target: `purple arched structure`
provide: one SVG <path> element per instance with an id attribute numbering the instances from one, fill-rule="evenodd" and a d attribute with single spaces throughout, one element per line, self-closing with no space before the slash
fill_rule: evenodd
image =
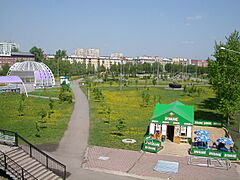
<path id="1" fill-rule="evenodd" d="M 27 91 L 25 86 L 22 80 L 19 76 L 0 76 L 0 83 L 5 83 L 3 84 L 10 83 L 14 83 L 18 84 L 18 83 L 22 84 L 26 95 L 28 97 Z"/>
<path id="2" fill-rule="evenodd" d="M 34 82 L 34 86 L 37 87 L 51 87 L 55 85 L 55 79 L 53 74 L 49 67 L 46 64 L 33 61 L 24 61 L 22 62 L 18 62 L 11 66 L 9 70 L 8 75 L 13 75 L 21 77 L 21 79 L 25 82 Z"/>

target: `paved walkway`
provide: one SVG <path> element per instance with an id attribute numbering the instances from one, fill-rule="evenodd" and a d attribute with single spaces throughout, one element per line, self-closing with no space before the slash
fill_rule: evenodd
<path id="1" fill-rule="evenodd" d="M 74 80 L 72 88 L 75 98 L 75 103 L 74 107 L 68 127 L 64 134 L 64 135 L 59 144 L 57 150 L 51 153 L 55 157 L 67 166 L 67 170 L 70 176 L 69 175 L 68 179 L 80 180 L 79 179 L 89 180 L 93 179 L 116 180 L 127 180 L 131 178 L 121 176 L 117 176 L 109 174 L 97 172 L 87 170 L 80 168 L 83 161 L 84 154 L 88 144 L 89 124 L 89 110 L 88 101 L 86 97 L 79 87 L 79 80 Z"/>
<path id="2" fill-rule="evenodd" d="M 223 180 L 228 179 L 235 180 L 239 180 L 239 176 L 237 172 L 237 165 L 232 163 L 232 167 L 228 170 L 224 169 L 219 169 L 189 165 L 187 164 L 188 160 L 188 155 L 186 156 L 180 154 L 177 156 L 172 155 L 172 152 L 167 153 L 167 151 L 156 154 L 144 152 L 139 152 L 127 150 L 114 149 L 110 148 L 93 146 L 88 148 L 86 155 L 86 161 L 83 165 L 83 167 L 88 169 L 107 172 L 116 173 L 121 172 L 121 173 L 145 179 L 165 179 L 182 180 L 186 179 L 191 180 Z M 153 170 L 158 160 L 170 161 L 179 163 L 178 173 L 160 173 Z M 181 148 L 182 144 L 176 146 Z"/>
<path id="3" fill-rule="evenodd" d="M 45 99 L 49 99 L 50 97 L 46 96 L 30 95 L 32 94 L 28 95 L 30 97 L 41 98 Z M 55 97 L 51 97 L 52 101 L 53 100 L 59 100 L 59 98 Z"/>

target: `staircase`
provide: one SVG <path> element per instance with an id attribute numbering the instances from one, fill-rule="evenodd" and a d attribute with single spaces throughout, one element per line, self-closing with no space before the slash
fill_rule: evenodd
<path id="1" fill-rule="evenodd" d="M 6 153 L 2 153 L 0 156 L 0 167 L 1 169 L 6 171 L 6 172 L 11 178 L 16 179 L 29 179 L 48 180 L 60 180 L 61 178 L 53 173 L 53 172 L 47 169 L 46 167 L 36 160 L 30 157 L 25 151 L 20 148 L 15 148 L 15 149 Z M 4 157 L 6 160 L 6 169 L 4 166 Z"/>
<path id="2" fill-rule="evenodd" d="M 0 133 L 2 133 L 2 137 L 11 137 L 14 133 L 15 142 L 13 146 L 11 141 L 11 148 L 5 141 L 4 145 L 0 145 L 0 168 L 8 174 L 12 179 L 21 180 L 55 180 L 66 179 L 66 167 L 62 164 L 45 153 L 40 150 L 20 136 L 16 133 L 9 131 L 4 130 L 0 130 Z M 5 139 L 1 139 L 0 143 L 4 142 Z M 19 141 L 23 141 L 24 143 L 19 144 Z"/>

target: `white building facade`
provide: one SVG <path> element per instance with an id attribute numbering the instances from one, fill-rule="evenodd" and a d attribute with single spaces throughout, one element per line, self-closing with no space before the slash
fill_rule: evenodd
<path id="1" fill-rule="evenodd" d="M 11 56 L 12 49 L 17 48 L 15 49 L 19 49 L 19 45 L 13 42 L 0 42 L 0 56 Z"/>

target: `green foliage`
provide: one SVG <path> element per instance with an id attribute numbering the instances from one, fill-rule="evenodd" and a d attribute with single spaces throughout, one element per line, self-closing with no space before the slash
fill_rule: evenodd
<path id="1" fill-rule="evenodd" d="M 20 116 L 24 116 L 24 103 L 21 99 L 19 102 L 18 115 Z"/>
<path id="2" fill-rule="evenodd" d="M 8 64 L 3 64 L 0 68 L 0 75 L 6 76 L 10 67 L 9 66 Z"/>
<path id="3" fill-rule="evenodd" d="M 104 97 L 101 90 L 102 89 L 96 88 L 93 89 L 94 99 L 97 101 L 103 101 L 104 99 Z"/>
<path id="4" fill-rule="evenodd" d="M 159 95 L 153 95 L 152 97 L 153 101 L 153 105 L 154 105 L 161 102 L 161 96 Z"/>
<path id="5" fill-rule="evenodd" d="M 37 62 L 41 62 L 45 59 L 44 56 L 44 51 L 40 48 L 38 48 L 35 46 L 30 49 L 30 53 L 31 53 L 35 55 L 35 59 Z"/>
<path id="6" fill-rule="evenodd" d="M 105 116 L 106 114 L 106 119 L 105 123 L 109 123 L 109 122 L 111 119 L 111 113 L 112 111 L 110 107 L 109 106 L 105 106 L 104 110 Z"/>
<path id="7" fill-rule="evenodd" d="M 214 56 L 217 60 L 209 60 L 209 78 L 214 90 L 215 90 L 218 104 L 218 110 L 223 113 L 226 119 L 229 124 L 229 120 L 233 120 L 233 117 L 236 112 L 239 111 L 240 93 L 240 55 L 234 52 L 226 50 L 221 50 L 221 46 L 234 51 L 240 52 L 240 36 L 238 31 L 234 31 L 230 36 L 226 38 L 227 42 L 225 44 L 221 43 L 215 45 L 215 52 Z"/>
<path id="8" fill-rule="evenodd" d="M 145 106 L 148 106 L 150 103 L 150 95 L 148 91 L 143 91 L 141 96 L 142 98 L 142 100 L 143 106 L 147 107 Z"/>
<path id="9" fill-rule="evenodd" d="M 136 150 L 140 150 L 142 141 L 145 134 L 147 130 L 149 124 L 149 120 L 152 116 L 154 108 L 151 104 L 143 108 L 139 108 L 139 104 L 142 104 L 143 99 L 142 98 L 143 91 L 137 91 L 135 87 L 127 87 L 120 91 L 118 86 L 110 86 L 109 83 L 102 83 L 101 86 L 101 90 L 104 96 L 104 103 L 96 101 L 92 92 L 91 99 L 89 99 L 90 109 L 90 116 L 91 122 L 89 138 L 89 144 L 92 145 L 102 146 L 114 148 L 118 148 Z M 145 90 L 150 96 L 150 101 L 154 102 L 154 98 L 156 103 L 161 101 L 161 103 L 166 104 L 170 103 L 174 101 L 178 100 L 182 102 L 187 105 L 194 105 L 195 113 L 200 119 L 211 116 L 213 120 L 219 120 L 219 115 L 216 111 L 211 109 L 211 107 L 206 107 L 204 102 L 209 98 L 214 98 L 215 96 L 211 88 L 207 87 L 201 87 L 204 91 L 204 96 L 199 96 L 191 97 L 181 91 L 170 91 L 163 88 L 155 87 L 150 87 L 149 90 Z M 121 140 L 124 138 L 131 138 L 137 141 L 135 144 L 127 145 L 123 144 Z M 120 132 L 116 126 L 118 124 L 118 119 L 123 119 L 123 124 L 127 126 L 123 128 L 120 127 Z M 110 107 L 110 118 L 109 118 L 106 107 Z M 81 86 L 81 88 L 86 89 L 86 86 Z M 103 122 L 107 120 L 111 120 L 105 123 Z"/>
<path id="10" fill-rule="evenodd" d="M 61 102 L 66 102 L 64 101 L 71 103 L 72 103 L 72 95 L 70 86 L 65 83 L 65 80 L 64 82 L 61 86 L 60 95 L 59 93 L 59 98 Z"/>
<path id="11" fill-rule="evenodd" d="M 24 102 L 26 98 L 25 94 L 21 94 L 21 101 Z"/>
<path id="12" fill-rule="evenodd" d="M 46 123 L 42 123 L 38 122 L 39 133 L 40 137 L 36 137 L 37 132 L 36 125 L 36 120 L 41 121 L 41 118 L 39 114 L 42 108 L 46 111 L 50 110 L 48 105 L 50 101 L 47 99 L 31 97 L 26 98 L 24 102 L 24 118 L 21 116 L 19 116 L 18 109 L 18 104 L 21 99 L 21 95 L 13 93 L 2 93 L 0 96 L 0 107 L 5 107 L 0 109 L 0 128 L 17 132 L 28 140 L 34 144 L 57 144 L 60 140 L 63 135 L 69 121 L 72 110 L 72 104 L 66 103 L 60 103 L 60 101 L 54 101 L 54 112 L 49 120 L 48 118 Z M 42 128 L 42 125 L 47 126 L 47 128 Z"/>
<path id="13" fill-rule="evenodd" d="M 60 49 L 56 51 L 55 55 L 55 59 L 61 59 L 61 60 L 67 56 L 66 50 L 62 50 Z"/>
<path id="14" fill-rule="evenodd" d="M 116 127 L 119 132 L 120 132 L 125 128 L 126 128 L 125 118 L 124 120 L 124 118 L 121 118 L 117 119 Z"/>
<path id="15" fill-rule="evenodd" d="M 49 107 L 51 111 L 52 112 L 53 112 L 54 102 L 52 98 L 50 96 L 49 101 Z"/>
<path id="16" fill-rule="evenodd" d="M 41 122 L 45 123 L 46 121 L 44 119 L 47 115 L 47 113 L 45 109 L 43 107 L 39 113 L 38 113 L 41 118 Z"/>
<path id="17" fill-rule="evenodd" d="M 153 78 L 152 82 L 155 87 L 157 81 L 156 78 Z"/>
<path id="18" fill-rule="evenodd" d="M 64 101 L 71 103 L 72 103 L 72 93 L 70 92 L 62 91 L 61 93 L 60 91 L 59 98 L 61 102 L 66 102 Z"/>
<path id="19" fill-rule="evenodd" d="M 136 79 L 135 82 L 136 85 L 138 85 L 138 79 Z"/>
<path id="20" fill-rule="evenodd" d="M 37 121 L 35 121 L 35 125 L 36 131 L 37 131 L 35 135 L 36 137 L 40 137 L 40 131 L 39 122 Z"/>
<path id="21" fill-rule="evenodd" d="M 23 94 L 21 94 L 21 97 L 19 102 L 18 113 L 19 116 L 24 116 L 24 107 L 25 95 Z"/>

